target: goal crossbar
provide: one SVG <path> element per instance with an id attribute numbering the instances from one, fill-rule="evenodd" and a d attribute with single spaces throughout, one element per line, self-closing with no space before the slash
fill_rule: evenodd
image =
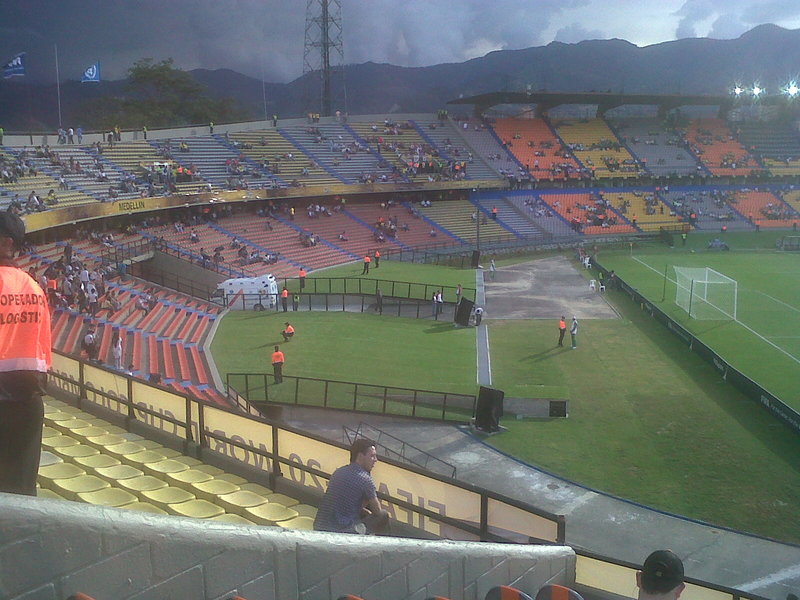
<path id="1" fill-rule="evenodd" d="M 675 302 L 693 318 L 700 320 L 714 320 L 737 319 L 738 283 L 733 279 L 708 267 L 681 267 L 675 266 L 676 280 L 676 297 Z"/>

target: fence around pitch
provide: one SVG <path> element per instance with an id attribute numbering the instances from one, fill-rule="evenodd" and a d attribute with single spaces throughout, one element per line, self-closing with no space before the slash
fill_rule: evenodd
<path id="1" fill-rule="evenodd" d="M 130 430 L 134 422 L 142 423 L 185 442 L 199 445 L 202 451 L 227 457 L 262 473 L 271 488 L 285 481 L 286 487 L 299 486 L 312 493 L 322 494 L 334 470 L 350 461 L 348 446 L 289 426 L 270 421 L 260 416 L 213 404 L 162 386 L 154 385 L 55 351 L 51 373 L 51 385 L 76 399 L 82 409 L 98 408 L 118 414 Z M 459 540 L 481 540 L 498 542 L 563 544 L 565 539 L 565 521 L 564 517 L 482 488 L 454 480 L 385 458 L 372 473 L 380 500 L 395 520 L 441 538 Z"/>
<path id="2" fill-rule="evenodd" d="M 315 277 L 306 277 L 304 288 L 300 288 L 300 280 L 296 278 L 283 278 L 279 285 L 285 285 L 290 292 L 298 292 L 310 294 L 376 295 L 378 288 L 386 298 L 402 299 L 430 300 L 433 293 L 440 291 L 447 300 L 455 301 L 457 288 L 456 286 L 377 279 L 367 279 L 355 277 Z M 462 296 L 474 301 L 476 291 L 474 287 L 463 287 Z"/>
<path id="3" fill-rule="evenodd" d="M 228 373 L 226 379 L 227 388 L 232 395 L 241 397 L 254 406 L 259 407 L 269 404 L 293 405 L 344 410 L 377 414 L 462 422 L 468 421 L 474 414 L 477 398 L 472 395 L 408 388 L 283 375 L 283 383 L 276 383 L 273 373 Z"/>
<path id="4" fill-rule="evenodd" d="M 293 295 L 287 299 L 287 312 L 305 311 L 353 312 L 370 313 L 411 318 L 427 318 L 439 321 L 454 321 L 456 304 L 452 302 L 445 302 L 440 305 L 437 312 L 432 301 L 384 297 L 381 310 L 374 296 L 362 295 L 320 294 L 304 294 L 299 294 L 299 300 L 295 309 Z M 233 310 L 261 310 L 279 312 L 283 310 L 283 305 L 278 296 L 274 294 L 232 294 L 225 297 L 223 304 Z"/>

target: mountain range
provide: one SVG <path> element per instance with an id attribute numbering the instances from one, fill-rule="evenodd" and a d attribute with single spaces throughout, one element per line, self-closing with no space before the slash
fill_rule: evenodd
<path id="1" fill-rule="evenodd" d="M 800 30 L 789 30 L 773 25 L 761 25 L 732 40 L 691 38 L 640 47 L 623 40 L 590 40 L 572 44 L 558 42 L 520 50 L 501 50 L 464 62 L 412 68 L 370 62 L 345 66 L 334 81 L 335 108 L 345 108 L 351 114 L 385 114 L 395 112 L 433 112 L 455 98 L 496 91 L 552 91 L 575 92 L 606 91 L 633 93 L 723 95 L 736 84 L 749 86 L 756 82 L 773 94 L 800 70 Z M 266 83 L 228 69 L 208 70 L 200 69 L 189 72 L 215 98 L 232 97 L 253 120 L 274 114 L 286 118 L 320 110 L 306 101 L 308 89 L 316 87 L 308 74 L 286 84 Z M 59 124 L 56 85 L 29 85 L 20 78 L 0 82 L 0 124 L 6 131 L 51 130 Z M 125 80 L 88 84 L 70 81 L 61 84 L 61 109 L 64 126 L 78 126 L 83 105 L 101 95 L 123 95 Z"/>

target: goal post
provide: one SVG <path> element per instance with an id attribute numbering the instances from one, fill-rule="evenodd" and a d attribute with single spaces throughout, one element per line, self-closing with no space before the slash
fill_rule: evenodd
<path id="1" fill-rule="evenodd" d="M 779 250 L 786 251 L 796 251 L 800 250 L 800 236 L 787 235 L 783 237 L 777 242 L 777 246 Z"/>
<path id="2" fill-rule="evenodd" d="M 675 266 L 676 278 L 676 304 L 689 314 L 691 318 L 702 320 L 714 320 L 737 319 L 738 283 L 733 279 L 708 267 L 695 268 Z"/>

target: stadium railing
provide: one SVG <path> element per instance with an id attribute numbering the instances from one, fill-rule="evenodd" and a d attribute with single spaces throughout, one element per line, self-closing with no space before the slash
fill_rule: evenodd
<path id="1" fill-rule="evenodd" d="M 299 278 L 285 278 L 279 281 L 279 287 L 285 285 L 291 292 L 298 291 L 304 294 L 336 294 L 359 295 L 375 295 L 379 288 L 386 298 L 429 300 L 434 292 L 441 291 L 444 296 L 454 298 L 456 294 L 456 286 L 378 279 L 366 279 L 347 277 L 312 277 L 306 279 L 304 289 L 299 289 Z M 474 300 L 476 291 L 474 287 L 464 287 L 462 293 L 464 297 Z"/>
<path id="2" fill-rule="evenodd" d="M 290 405 L 343 410 L 377 414 L 465 422 L 474 415 L 477 399 L 474 395 L 345 381 L 284 375 L 282 383 L 276 383 L 273 373 L 227 373 L 226 388 L 230 395 L 242 397 L 251 405 L 258 408 L 279 405 Z"/>
<path id="3" fill-rule="evenodd" d="M 271 489 L 301 490 L 304 494 L 318 498 L 325 489 L 323 481 L 329 479 L 334 470 L 349 461 L 349 447 L 280 423 L 216 405 L 60 353 L 54 352 L 51 373 L 51 386 L 74 398 L 81 409 L 93 408 L 106 414 L 115 413 L 129 430 L 145 425 L 162 435 L 170 436 L 189 453 L 236 462 L 263 472 Z M 373 473 L 379 496 L 399 524 L 411 526 L 423 536 L 433 536 L 446 539 L 522 543 L 542 543 L 563 544 L 565 539 L 565 518 L 500 494 L 405 465 L 388 458 Z"/>
<path id="4" fill-rule="evenodd" d="M 453 302 L 444 302 L 436 313 L 433 309 L 431 300 L 395 298 L 385 295 L 380 310 L 374 295 L 342 294 L 314 294 L 302 293 L 296 311 L 352 312 L 377 312 L 384 315 L 421 319 L 432 319 L 436 321 L 454 321 L 457 304 Z M 229 308 L 240 310 L 269 310 L 273 312 L 282 312 L 282 306 L 276 294 L 246 294 L 239 293 L 224 296 L 223 304 Z M 287 312 L 296 312 L 290 295 Z"/>

